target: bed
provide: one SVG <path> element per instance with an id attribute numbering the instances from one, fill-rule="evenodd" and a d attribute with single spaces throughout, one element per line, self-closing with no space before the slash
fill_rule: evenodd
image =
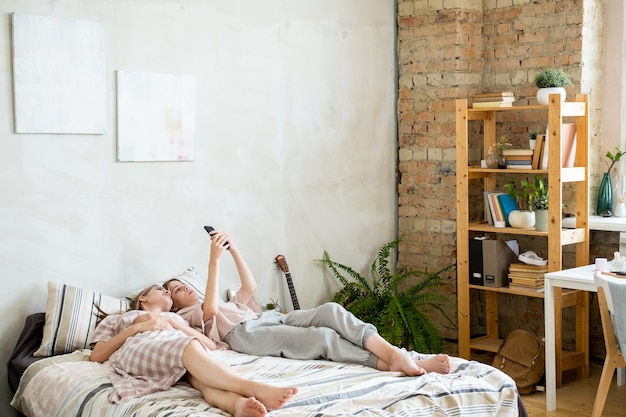
<path id="1" fill-rule="evenodd" d="M 404 377 L 397 373 L 377 371 L 367 367 L 324 361 L 299 361 L 282 358 L 251 356 L 227 350 L 215 352 L 219 359 L 233 367 L 247 377 L 281 385 L 294 385 L 299 387 L 299 393 L 281 409 L 270 412 L 269 416 L 343 416 L 352 415 L 375 416 L 527 416 L 513 381 L 506 375 L 491 366 L 458 358 L 452 358 L 452 372 L 448 375 L 430 374 L 418 377 Z M 30 417 L 76 416 L 103 417 L 172 417 L 229 416 L 226 412 L 209 406 L 197 391 L 182 381 L 169 390 L 133 399 L 121 404 L 111 404 L 106 399 L 111 387 L 108 377 L 112 371 L 107 365 L 89 361 L 90 349 L 80 349 L 71 353 L 42 357 L 32 357 L 33 352 L 40 346 L 45 313 L 38 313 L 28 317 L 9 364 L 9 383 L 15 394 L 11 403 L 21 414 Z"/>
<path id="2" fill-rule="evenodd" d="M 89 339 L 96 326 L 97 305 L 107 312 L 126 311 L 129 306 L 129 297 L 116 298 L 86 289 L 56 282 L 48 282 L 48 294 L 45 312 L 29 315 L 8 364 L 8 383 L 14 395 L 10 404 L 24 416 L 31 417 L 184 417 L 229 416 L 226 412 L 208 405 L 197 391 L 185 382 L 179 382 L 169 390 L 135 398 L 119 404 L 108 403 L 107 396 L 112 391 L 109 375 L 113 372 L 111 366 L 90 361 Z M 528 417 L 514 381 L 507 375 L 489 365 L 451 357 L 452 372 L 447 375 L 431 373 L 417 377 L 406 377 L 399 373 L 378 371 L 368 367 L 320 360 L 302 361 L 242 354 L 229 350 L 212 352 L 221 361 L 228 364 L 247 378 L 283 386 L 297 386 L 299 391 L 284 407 L 267 414 L 274 417 L 293 416 L 426 416 L 469 416 Z M 177 277 L 201 293 L 204 283 L 191 266 Z"/>

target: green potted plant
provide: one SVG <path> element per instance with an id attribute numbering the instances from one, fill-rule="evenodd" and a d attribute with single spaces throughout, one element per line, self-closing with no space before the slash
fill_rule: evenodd
<path id="1" fill-rule="evenodd" d="M 533 131 L 529 133 L 529 148 L 532 150 L 534 150 L 536 146 L 537 134 L 537 132 Z"/>
<path id="2" fill-rule="evenodd" d="M 447 316 L 440 303 L 448 301 L 444 296 L 430 291 L 445 284 L 441 278 L 442 274 L 454 268 L 454 264 L 445 267 L 433 273 L 418 271 L 392 270 L 390 259 L 397 249 L 400 238 L 382 246 L 371 265 L 369 279 L 349 267 L 330 259 L 329 254 L 324 250 L 322 262 L 328 267 L 334 276 L 343 286 L 334 296 L 333 301 L 341 304 L 363 321 L 374 324 L 381 335 L 392 344 L 421 352 L 440 353 L 443 348 L 443 339 L 440 332 L 422 307 L 427 305 L 436 308 L 454 327 L 454 322 Z M 420 276 L 419 281 L 407 287 L 408 279 Z"/>
<path id="3" fill-rule="evenodd" d="M 537 100 L 539 104 L 546 105 L 548 104 L 549 96 L 551 94 L 561 94 L 561 101 L 565 101 L 566 93 L 564 87 L 572 84 L 568 75 L 562 69 L 546 68 L 541 70 L 535 75 L 534 84 L 538 88 L 537 95 Z"/>
<path id="4" fill-rule="evenodd" d="M 519 208 L 518 213 L 512 212 L 509 216 L 509 221 L 512 227 L 523 228 L 528 228 L 534 225 L 536 230 L 543 231 L 547 231 L 547 222 L 548 218 L 547 214 L 548 206 L 548 190 L 540 175 L 535 175 L 533 182 L 527 178 L 522 178 L 519 182 L 514 178 L 509 179 L 504 185 L 506 191 L 516 202 Z"/>
<path id="5" fill-rule="evenodd" d="M 611 162 L 604 161 L 607 165 L 608 169 L 603 175 L 598 192 L 596 211 L 597 215 L 608 217 L 612 216 L 613 205 L 612 194 L 612 188 L 610 174 L 612 168 L 621 158 L 625 153 L 616 147 L 616 153 L 614 154 L 609 151 L 604 156 Z"/>
<path id="6" fill-rule="evenodd" d="M 548 191 L 542 179 L 539 175 L 535 175 L 534 184 L 530 185 L 529 194 L 529 207 L 535 214 L 535 230 L 548 232 Z"/>
<path id="7" fill-rule="evenodd" d="M 530 184 L 527 178 L 523 178 L 518 182 L 516 178 L 510 178 L 504 185 L 507 194 L 513 198 L 517 204 L 519 210 L 514 210 L 509 213 L 508 221 L 511 226 L 515 228 L 532 228 L 535 224 L 535 213 L 530 210 Z"/>

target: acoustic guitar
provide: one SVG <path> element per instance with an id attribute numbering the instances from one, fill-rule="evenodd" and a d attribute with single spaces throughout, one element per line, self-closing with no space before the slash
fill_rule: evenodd
<path id="1" fill-rule="evenodd" d="M 275 261 L 284 274 L 286 279 L 292 301 L 292 305 L 294 310 L 299 310 L 300 308 L 298 300 L 289 269 L 286 260 L 284 256 L 280 254 L 276 256 Z"/>

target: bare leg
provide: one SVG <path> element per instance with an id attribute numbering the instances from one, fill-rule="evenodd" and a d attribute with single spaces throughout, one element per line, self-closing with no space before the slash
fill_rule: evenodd
<path id="1" fill-rule="evenodd" d="M 199 380 L 191 375 L 187 378 L 192 385 L 201 392 L 204 398 L 208 403 L 229 413 L 236 417 L 264 417 L 267 413 L 265 406 L 259 401 L 252 397 L 247 398 L 235 393 L 209 387 L 200 382 Z"/>
<path id="2" fill-rule="evenodd" d="M 416 361 L 406 352 L 392 345 L 378 334 L 373 334 L 367 340 L 364 347 L 379 358 L 378 362 L 377 369 L 388 371 L 398 371 L 403 372 L 409 376 L 417 376 L 428 372 L 449 373 L 450 369 L 449 359 L 447 355 L 438 355 L 429 359 Z"/>
<path id="3" fill-rule="evenodd" d="M 279 387 L 245 379 L 229 367 L 215 360 L 210 353 L 201 344 L 198 340 L 193 340 L 188 344 L 183 353 L 182 361 L 189 374 L 206 387 L 232 392 L 245 397 L 255 397 L 269 410 L 279 409 L 297 393 L 297 387 Z"/>

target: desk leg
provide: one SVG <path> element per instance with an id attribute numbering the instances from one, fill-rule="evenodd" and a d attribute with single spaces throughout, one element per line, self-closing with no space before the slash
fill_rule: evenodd
<path id="1" fill-rule="evenodd" d="M 544 301 L 545 333 L 545 348 L 546 388 L 546 411 L 554 411 L 556 408 L 556 358 L 555 335 L 555 318 L 554 289 L 549 279 L 546 279 L 544 287 Z"/>
<path id="2" fill-rule="evenodd" d="M 626 384 L 626 368 L 618 368 L 617 371 L 617 384 L 618 386 L 622 386 Z"/>

